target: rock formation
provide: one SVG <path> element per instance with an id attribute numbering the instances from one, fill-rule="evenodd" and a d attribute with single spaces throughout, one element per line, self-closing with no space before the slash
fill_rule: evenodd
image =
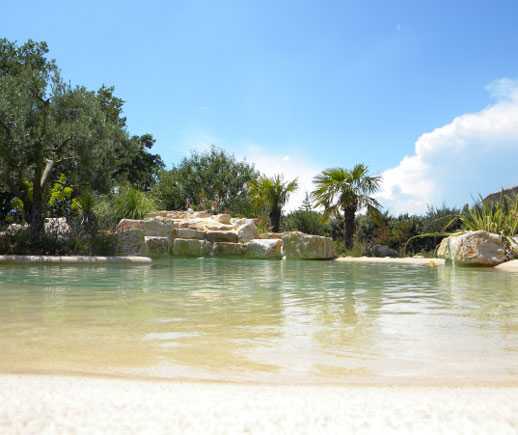
<path id="1" fill-rule="evenodd" d="M 124 219 L 119 222 L 116 229 L 118 255 L 148 255 L 154 257 L 222 257 L 272 259 L 290 258 L 309 259 L 330 259 L 336 257 L 333 241 L 328 237 L 309 235 L 299 232 L 273 233 L 259 234 L 254 219 L 234 218 L 227 214 L 212 215 L 206 212 L 168 211 L 153 212 L 145 220 L 134 220 Z"/>
<path id="2" fill-rule="evenodd" d="M 496 234 L 489 233 L 485 231 L 467 231 L 469 232 L 455 234 L 443 239 L 437 250 L 437 256 L 452 262 L 452 263 L 464 266 L 495 266 L 509 260 L 509 255 L 500 236 Z"/>

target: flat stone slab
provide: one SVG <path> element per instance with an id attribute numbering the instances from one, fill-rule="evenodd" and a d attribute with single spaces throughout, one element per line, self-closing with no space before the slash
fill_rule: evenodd
<path id="1" fill-rule="evenodd" d="M 11 263 L 34 264 L 125 264 L 132 265 L 152 264 L 151 258 L 138 256 L 133 257 L 113 256 L 47 256 L 43 255 L 39 256 L 35 255 L 26 256 L 22 255 L 0 255 L 0 263 Z"/>

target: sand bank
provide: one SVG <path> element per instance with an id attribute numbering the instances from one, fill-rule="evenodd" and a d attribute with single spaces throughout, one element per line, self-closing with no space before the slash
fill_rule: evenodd
<path id="1" fill-rule="evenodd" d="M 341 262 L 356 262 L 379 263 L 409 264 L 424 265 L 430 265 L 431 261 L 436 265 L 445 265 L 445 259 L 431 258 L 417 258 L 413 257 L 401 258 L 379 257 L 341 257 L 334 260 Z"/>
<path id="2" fill-rule="evenodd" d="M 144 264 L 151 264 L 152 262 L 151 258 L 147 257 L 133 257 L 111 256 L 45 256 L 31 255 L 27 256 L 23 255 L 0 255 L 0 263 L 29 264 L 91 264 L 95 265 L 100 264 L 135 264 L 139 265 Z"/>
<path id="3" fill-rule="evenodd" d="M 500 264 L 496 266 L 495 265 L 495 269 L 502 270 L 514 271 L 518 272 L 518 260 L 512 260 Z"/>
<path id="4" fill-rule="evenodd" d="M 423 387 L 295 386 L 214 383 L 170 382 L 74 377 L 61 377 L 26 375 L 2 375 L 0 381 L 0 433 L 155 433 L 316 433 L 482 433 L 515 434 L 518 429 L 518 388 L 506 387 Z"/>

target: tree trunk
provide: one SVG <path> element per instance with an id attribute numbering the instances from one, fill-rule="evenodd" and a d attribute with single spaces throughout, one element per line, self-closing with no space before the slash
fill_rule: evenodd
<path id="1" fill-rule="evenodd" d="M 345 249 L 351 249 L 353 246 L 353 242 L 355 227 L 355 217 L 356 207 L 345 207 L 344 210 L 344 245 Z"/>
<path id="2" fill-rule="evenodd" d="M 31 209 L 31 221 L 30 219 L 31 230 L 34 234 L 42 232 L 44 227 L 44 212 L 43 189 L 41 183 L 40 184 L 42 171 L 36 168 L 33 183 L 33 189 Z"/>
<path id="3" fill-rule="evenodd" d="M 269 216 L 272 227 L 272 231 L 275 232 L 280 232 L 280 228 L 281 210 L 274 208 L 270 211 Z"/>

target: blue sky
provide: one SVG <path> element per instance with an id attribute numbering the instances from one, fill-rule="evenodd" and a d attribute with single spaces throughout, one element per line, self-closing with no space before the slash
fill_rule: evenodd
<path id="1" fill-rule="evenodd" d="M 304 189 L 290 203 L 296 208 L 306 189 L 311 189 L 311 178 L 324 168 L 339 166 L 350 168 L 361 161 L 386 181 L 378 199 L 392 212 L 424 212 L 427 205 L 462 205 L 475 196 L 518 183 L 515 158 L 518 147 L 518 58 L 517 1 L 508 1 L 304 1 L 92 1 L 88 2 L 50 1 L 2 2 L 1 36 L 22 42 L 28 39 L 46 41 L 65 78 L 94 90 L 104 84 L 116 86 L 116 95 L 124 99 L 129 131 L 133 134 L 152 133 L 157 141 L 155 149 L 169 166 L 177 163 L 192 150 L 217 145 L 256 164 L 265 173 L 283 172 L 290 178 L 298 176 Z"/>

